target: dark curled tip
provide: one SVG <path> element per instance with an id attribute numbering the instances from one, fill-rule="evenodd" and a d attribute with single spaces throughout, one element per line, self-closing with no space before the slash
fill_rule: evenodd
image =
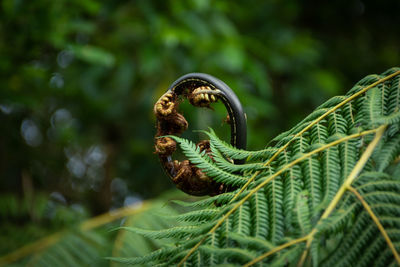
<path id="1" fill-rule="evenodd" d="M 213 90 L 218 89 L 221 93 L 220 97 L 222 101 L 227 109 L 230 119 L 233 124 L 231 127 L 231 144 L 236 147 L 240 149 L 246 149 L 247 145 L 247 131 L 246 118 L 241 104 L 238 98 L 231 88 L 222 81 L 217 78 L 205 73 L 189 73 L 179 78 L 169 87 L 168 91 L 173 91 L 179 94 L 185 89 L 185 86 L 199 87 L 202 86 L 210 86 Z"/>
<path id="2" fill-rule="evenodd" d="M 154 107 L 154 112 L 157 119 L 157 130 L 155 142 L 155 153 L 159 155 L 162 164 L 164 169 L 178 188 L 187 193 L 193 195 L 213 195 L 222 193 L 233 188 L 225 186 L 214 181 L 191 163 L 187 160 L 180 162 L 172 159 L 172 155 L 176 148 L 176 144 L 171 138 L 158 138 L 156 137 L 167 135 L 179 135 L 188 128 L 187 120 L 177 111 L 182 98 L 187 98 L 191 104 L 197 107 L 210 107 L 210 104 L 221 100 L 227 109 L 230 122 L 231 132 L 231 144 L 240 149 L 246 149 L 247 131 L 245 114 L 238 98 L 231 88 L 220 80 L 210 75 L 202 73 L 191 73 L 183 76 L 178 79 L 171 85 L 167 91 L 156 103 Z M 203 140 L 198 145 L 201 150 L 206 150 L 210 155 L 209 143 Z M 234 161 L 239 164 L 244 161 Z"/>

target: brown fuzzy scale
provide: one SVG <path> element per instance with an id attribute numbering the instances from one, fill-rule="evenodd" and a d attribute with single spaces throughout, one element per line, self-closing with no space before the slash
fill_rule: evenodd
<path id="1" fill-rule="evenodd" d="M 168 92 L 167 92 L 158 100 L 154 106 L 154 112 L 156 116 L 158 119 L 162 119 L 173 114 L 174 113 L 176 113 L 176 107 L 175 98 L 176 98 L 172 93 Z"/>
<path id="2" fill-rule="evenodd" d="M 212 152 L 210 147 L 210 143 L 209 140 L 201 140 L 200 142 L 196 144 L 200 149 L 200 151 L 206 151 L 206 154 L 212 159 L 213 159 Z"/>
<path id="3" fill-rule="evenodd" d="M 161 162 L 173 181 L 179 189 L 189 194 L 198 196 L 205 195 L 214 195 L 222 193 L 225 190 L 223 185 L 215 182 L 209 177 L 187 160 L 180 162 L 176 160 L 171 162 L 170 158 L 176 149 L 176 143 L 172 138 L 159 136 L 172 135 L 178 135 L 184 132 L 188 127 L 188 123 L 182 114 L 178 113 L 177 109 L 179 104 L 177 95 L 173 92 L 167 92 L 157 101 L 154 107 L 154 112 L 157 119 L 157 132 L 155 138 L 155 153 L 159 155 Z M 211 88 L 204 86 L 185 92 L 185 95 L 193 105 L 203 107 L 209 107 L 210 103 L 218 101 L 214 95 L 206 96 L 200 92 Z M 202 140 L 197 145 L 201 151 L 205 150 L 212 159 L 210 146 L 208 140 Z"/>
<path id="4" fill-rule="evenodd" d="M 210 92 L 211 88 L 207 86 L 201 86 L 196 88 L 188 95 L 189 102 L 193 105 L 193 106 L 210 108 L 210 104 L 217 101 L 218 100 L 214 95 L 210 95 L 204 92 L 209 90 Z"/>
<path id="5" fill-rule="evenodd" d="M 168 137 L 162 137 L 156 139 L 155 152 L 156 154 L 163 155 L 171 155 L 176 149 L 176 143 L 172 138 Z"/>
<path id="6" fill-rule="evenodd" d="M 228 113 L 226 117 L 223 121 L 223 122 L 229 124 L 230 125 L 231 124 L 231 120 L 229 115 Z"/>

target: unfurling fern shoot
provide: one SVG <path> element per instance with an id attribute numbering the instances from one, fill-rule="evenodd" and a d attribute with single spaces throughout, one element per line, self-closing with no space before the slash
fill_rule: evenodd
<path id="1" fill-rule="evenodd" d="M 207 133 L 209 140 L 205 148 L 176 136 L 176 132 L 168 131 L 168 124 L 160 136 L 173 140 L 174 144 L 179 146 L 190 162 L 191 174 L 203 181 L 207 188 L 203 193 L 215 196 L 184 205 L 190 207 L 188 213 L 180 215 L 180 221 L 185 221 L 185 225 L 160 231 L 133 229 L 128 230 L 155 238 L 174 238 L 175 242 L 149 255 L 127 259 L 113 259 L 117 261 L 139 264 L 163 266 L 197 266 L 226 264 L 252 266 L 396 266 L 400 264 L 400 68 L 393 68 L 380 75 L 370 75 L 361 80 L 344 96 L 337 96 L 324 103 L 296 126 L 273 139 L 274 146 L 258 151 L 248 151 L 234 143 L 228 144 L 218 138 L 211 129 Z M 184 185 L 178 176 L 179 168 L 168 160 L 169 155 L 165 154 L 164 163 L 178 181 L 178 187 Z M 218 98 L 219 84 L 213 84 L 213 88 L 202 92 Z M 230 115 L 233 122 L 237 118 L 232 106 L 225 97 L 225 106 L 231 107 Z M 194 86 L 203 83 L 198 76 L 191 84 L 187 84 L 190 93 Z M 236 124 L 232 133 L 235 138 L 240 138 L 240 130 Z M 164 108 L 168 109 L 168 103 L 163 102 Z M 185 192 L 191 192 L 190 188 L 185 188 Z"/>

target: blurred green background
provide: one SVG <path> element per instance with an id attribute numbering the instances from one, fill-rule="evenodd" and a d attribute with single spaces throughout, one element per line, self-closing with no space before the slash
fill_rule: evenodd
<path id="1" fill-rule="evenodd" d="M 63 0 L 53 1 L 2 0 L 0 9 L 0 256 L 29 242 L 80 221 L 142 200 L 156 198 L 165 191 L 175 187 L 162 171 L 157 158 L 153 153 L 153 138 L 155 131 L 155 119 L 152 112 L 153 105 L 173 81 L 182 75 L 191 72 L 203 72 L 211 74 L 226 82 L 237 94 L 241 100 L 248 117 L 248 149 L 261 149 L 276 135 L 292 126 L 320 104 L 332 96 L 345 93 L 356 82 L 367 74 L 380 73 L 391 67 L 399 65 L 400 55 L 400 2 L 396 0 L 382 2 L 370 0 L 324 1 L 263 1 L 259 0 L 237 1 L 185 0 L 152 1 L 146 0 L 126 1 Z M 229 126 L 221 122 L 226 114 L 221 105 L 216 108 L 216 112 L 198 110 L 184 104 L 183 111 L 189 122 L 191 130 L 212 126 L 228 141 Z M 189 131 L 185 136 L 194 139 L 199 137 Z"/>

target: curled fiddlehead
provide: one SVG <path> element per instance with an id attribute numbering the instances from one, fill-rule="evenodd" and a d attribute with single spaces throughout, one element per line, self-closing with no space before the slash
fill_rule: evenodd
<path id="1" fill-rule="evenodd" d="M 155 138 L 155 152 L 159 157 L 162 165 L 167 174 L 179 189 L 189 194 L 198 196 L 203 195 L 216 195 L 231 189 L 224 185 L 215 182 L 209 177 L 187 160 L 181 161 L 171 159 L 176 149 L 176 142 L 167 135 L 179 135 L 185 131 L 188 127 L 188 123 L 182 114 L 179 113 L 178 109 L 180 102 L 186 98 L 193 106 L 200 107 L 210 107 L 210 104 L 220 100 L 225 106 L 228 112 L 228 117 L 231 130 L 231 144 L 236 147 L 242 149 L 246 149 L 246 140 L 247 136 L 246 119 L 240 101 L 230 87 L 220 80 L 210 75 L 201 73 L 190 73 L 179 78 L 171 85 L 165 94 L 161 96 L 154 106 L 154 112 L 157 119 L 157 132 Z M 200 151 L 204 151 L 212 158 L 209 142 L 208 140 L 202 140 L 197 145 Z M 234 163 L 240 163 L 239 160 Z"/>

